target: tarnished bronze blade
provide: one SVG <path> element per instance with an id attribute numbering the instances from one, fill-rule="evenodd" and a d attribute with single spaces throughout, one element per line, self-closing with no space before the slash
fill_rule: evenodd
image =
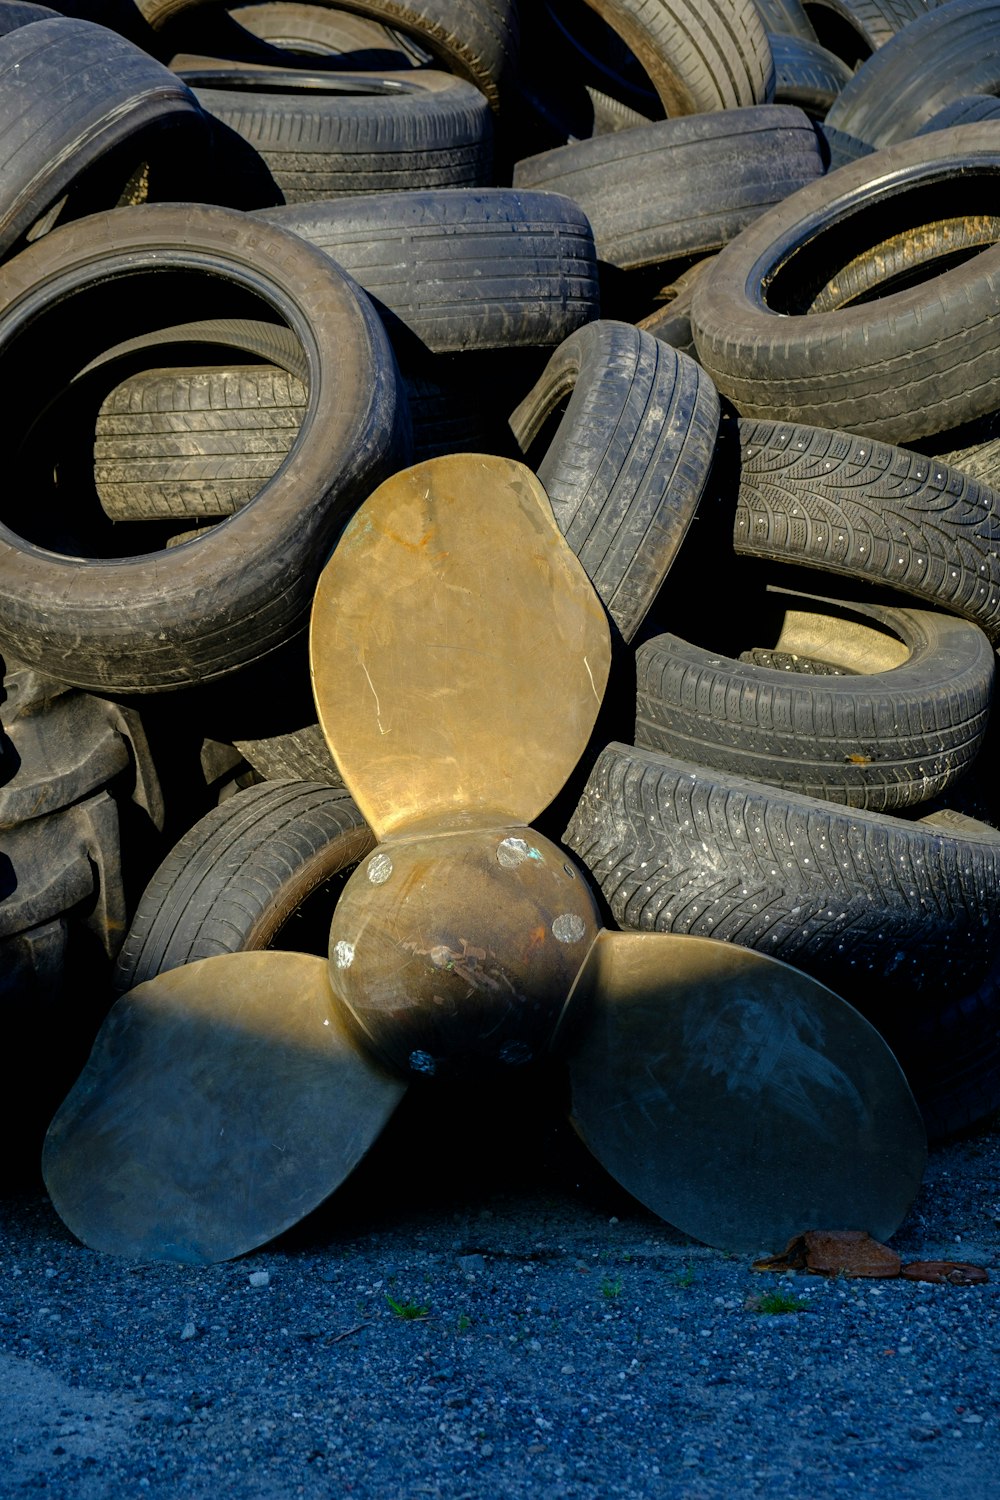
<path id="1" fill-rule="evenodd" d="M 567 1007 L 563 1034 L 571 1049 L 573 1123 L 597 1159 L 632 1195 L 676 1227 L 718 1248 L 747 1253 L 782 1245 L 794 1234 L 813 1228 L 863 1229 L 884 1240 L 898 1228 L 919 1186 L 927 1149 L 922 1121 L 902 1072 L 880 1035 L 854 1009 L 824 986 L 773 958 L 713 939 L 604 931 L 592 947 Z"/>
<path id="2" fill-rule="evenodd" d="M 92 1248 L 131 1257 L 200 1264 L 223 1260 L 253 1249 L 299 1220 L 337 1188 L 378 1136 L 406 1088 L 368 1062 L 346 1038 L 331 997 L 326 959 L 293 953 L 257 952 L 222 955 L 161 974 L 118 1000 L 99 1033 L 88 1064 L 51 1124 L 43 1153 L 43 1174 L 55 1207 L 73 1233 Z"/>
<path id="3" fill-rule="evenodd" d="M 319 718 L 347 786 L 380 840 L 418 824 L 436 830 L 529 823 L 556 796 L 587 743 L 603 696 L 611 660 L 607 619 L 586 574 L 562 538 L 540 484 L 524 465 L 495 457 L 462 455 L 434 459 L 398 474 L 382 485 L 354 516 L 318 584 L 311 625 L 312 672 Z"/>

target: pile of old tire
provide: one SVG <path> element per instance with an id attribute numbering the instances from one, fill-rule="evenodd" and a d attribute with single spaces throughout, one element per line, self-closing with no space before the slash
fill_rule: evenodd
<path id="1" fill-rule="evenodd" d="M 785 957 L 841 991 L 879 1024 L 903 1060 L 935 1134 L 959 1128 L 1000 1104 L 992 916 L 999 889 L 992 779 L 982 774 L 1000 620 L 1000 503 L 994 493 L 992 249 L 1000 224 L 983 206 L 996 164 L 988 35 L 1000 13 L 988 0 L 759 0 L 538 0 L 323 0 L 65 0 L 53 8 L 1 0 L 0 22 L 0 371 L 9 406 L 5 498 L 0 516 L 0 648 L 37 688 L 39 740 L 57 739 L 65 703 L 76 704 L 75 753 L 101 772 L 84 790 L 55 757 L 45 775 L 69 799 L 12 823 L 26 869 L 57 891 L 43 826 L 107 796 L 131 831 L 107 836 L 89 879 L 47 915 L 5 897 L 15 991 L 30 1012 L 52 972 L 63 1000 L 85 982 L 81 945 L 93 947 L 95 1009 L 158 968 L 241 946 L 322 950 L 339 883 L 371 841 L 325 747 L 311 704 L 303 632 L 316 579 L 347 518 L 381 480 L 416 458 L 470 450 L 522 457 L 540 474 L 559 524 L 609 611 L 617 650 L 610 694 L 588 755 L 544 821 L 591 869 L 617 922 L 723 936 Z M 162 808 L 136 830 L 133 785 L 143 736 Z"/>

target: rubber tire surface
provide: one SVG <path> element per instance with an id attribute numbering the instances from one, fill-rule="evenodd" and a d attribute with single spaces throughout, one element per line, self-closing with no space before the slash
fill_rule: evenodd
<path id="1" fill-rule="evenodd" d="M 998 0 L 950 0 L 909 23 L 862 65 L 829 112 L 828 123 L 880 148 L 909 139 L 943 107 L 962 95 L 1000 93 L 1000 49 L 997 45 L 1000 11 Z"/>
<path id="2" fill-rule="evenodd" d="M 126 150 L 128 159 L 113 176 L 113 185 L 104 184 L 102 204 L 87 203 L 83 211 L 114 206 L 134 167 L 149 155 L 168 164 L 180 152 L 205 156 L 208 138 L 207 124 L 192 92 L 164 66 L 115 33 L 91 23 L 59 16 L 25 25 L 0 37 L 0 256 L 10 255 L 55 206 L 94 168 Z"/>
<path id="3" fill-rule="evenodd" d="M 493 171 L 492 116 L 481 94 L 469 84 L 444 73 L 412 69 L 395 75 L 337 74 L 309 76 L 344 79 L 355 92 L 333 95 L 306 88 L 306 76 L 287 70 L 259 70 L 249 73 L 229 69 L 230 79 L 247 78 L 246 88 L 196 87 L 193 93 L 203 108 L 249 143 L 261 157 L 287 203 L 304 203 L 360 193 L 468 186 L 490 183 Z M 365 80 L 370 80 L 371 93 L 360 92 Z"/>
<path id="4" fill-rule="evenodd" d="M 682 762 L 653 751 L 611 743 L 599 757 L 563 839 L 595 876 L 617 922 L 625 928 L 687 933 L 718 938 L 773 955 L 807 972 L 856 1004 L 875 996 L 887 1003 L 961 992 L 981 983 L 996 956 L 1000 907 L 1000 833 L 980 825 L 977 836 L 954 835 L 934 826 L 828 803 Z"/>
<path id="5" fill-rule="evenodd" d="M 710 0 L 585 0 L 588 5 L 621 36 L 643 66 L 658 93 L 668 116 L 728 110 L 769 102 L 773 94 L 774 68 L 764 24 L 754 0 L 731 0 L 723 7 Z"/>
<path id="6" fill-rule="evenodd" d="M 536 470 L 560 527 L 626 642 L 636 633 L 669 571 L 696 510 L 707 480 L 720 419 L 717 392 L 694 363 L 647 333 L 623 323 L 597 321 L 578 331 L 555 352 L 537 384 L 513 413 L 510 428 L 525 455 L 566 398 L 567 408 Z"/>
<path id="7" fill-rule="evenodd" d="M 717 250 L 770 207 L 824 174 L 817 134 L 803 112 L 788 105 L 769 105 L 667 120 L 569 145 L 517 162 L 514 175 L 515 186 L 564 193 L 578 203 L 591 221 L 600 259 L 623 270 Z"/>
<path id="8" fill-rule="evenodd" d="M 556 193 L 507 189 L 461 189 L 452 191 L 380 193 L 320 204 L 262 210 L 258 216 L 303 236 L 326 252 L 354 278 L 372 298 L 394 336 L 400 325 L 434 353 L 557 345 L 578 327 L 598 316 L 600 295 L 593 235 L 584 210 Z"/>
<path id="9" fill-rule="evenodd" d="M 141 899 L 118 958 L 114 979 L 115 992 L 121 994 L 161 972 L 216 954 L 266 949 L 307 897 L 374 847 L 375 839 L 347 792 L 307 782 L 274 781 L 240 790 L 196 823 L 163 861 Z"/>
<path id="10" fill-rule="evenodd" d="M 782 668 L 746 658 L 734 660 L 667 634 L 647 640 L 637 651 L 636 744 L 674 757 L 825 800 L 885 813 L 938 797 L 972 765 L 986 734 L 994 681 L 995 654 L 977 626 L 939 613 L 858 605 L 838 611 L 832 601 L 789 598 L 790 623 L 825 661 L 850 666 L 844 675 L 815 675 Z M 898 653 L 862 628 L 868 620 L 897 636 L 910 653 L 897 665 Z M 791 649 L 783 631 L 775 651 Z"/>
<path id="11" fill-rule="evenodd" d="M 991 174 L 1000 168 L 1000 143 L 992 125 L 956 127 L 895 146 L 840 168 L 767 212 L 722 251 L 693 294 L 692 323 L 700 361 L 743 416 L 840 428 L 897 443 L 957 426 L 993 409 L 1000 366 L 1000 321 L 995 288 L 1000 277 L 1000 247 L 994 246 L 917 284 L 856 305 L 816 314 L 795 310 L 855 257 L 887 237 L 882 227 L 891 211 L 894 235 L 902 212 L 926 225 L 929 199 L 941 194 L 943 184 L 953 184 L 959 214 L 976 173 Z"/>
<path id="12" fill-rule="evenodd" d="M 898 448 L 827 429 L 741 420 L 739 426 L 742 455 L 739 497 L 734 526 L 734 548 L 741 555 L 812 568 L 889 587 L 979 624 L 994 645 L 1000 644 L 1000 496 L 956 467 Z"/>
<path id="13" fill-rule="evenodd" d="M 801 0 L 757 0 L 757 7 L 760 12 L 770 40 L 775 36 L 790 36 L 813 42 L 818 41 L 815 31 Z"/>
<path id="14" fill-rule="evenodd" d="M 851 70 L 833 53 L 816 43 L 795 37 L 775 36 L 770 38 L 775 63 L 776 79 L 774 98 L 776 103 L 798 107 L 814 119 L 824 118 L 836 98 L 852 77 Z"/>
<path id="15" fill-rule="evenodd" d="M 457 74 L 476 86 L 487 99 L 493 109 L 497 109 L 513 81 L 518 55 L 520 34 L 516 7 L 512 0 L 336 0 L 339 7 L 374 19 L 411 35 L 443 62 L 447 70 Z"/>
<path id="16" fill-rule="evenodd" d="M 938 0 L 884 0 L 806 0 L 806 13 L 822 44 L 836 54 L 838 38 L 848 43 L 842 53 L 852 69 L 891 40 L 906 27 L 925 16 Z"/>
<path id="17" fill-rule="evenodd" d="M 109 393 L 98 413 L 94 451 L 95 485 L 106 515 L 119 521 L 198 516 L 220 517 L 233 514 L 257 494 L 285 459 L 299 431 L 308 401 L 308 388 L 285 371 L 269 365 L 152 370 L 130 376 Z"/>
<path id="18" fill-rule="evenodd" d="M 289 458 L 253 501 L 194 543 L 146 556 L 96 561 L 52 553 L 0 524 L 0 589 L 4 597 L 0 643 L 57 678 L 99 691 L 152 692 L 221 676 L 273 651 L 306 623 L 316 579 L 345 520 L 380 481 L 405 461 L 406 425 L 395 360 L 379 320 L 364 295 L 324 255 L 295 236 L 243 214 L 218 208 L 180 206 L 121 209 L 54 232 L 0 269 L 0 367 L 10 378 L 14 344 L 19 382 L 8 394 L 11 422 L 21 423 L 21 403 L 38 402 L 38 390 L 57 389 L 110 340 L 106 319 L 76 321 L 73 340 L 56 345 L 44 332 L 57 309 L 61 328 L 67 299 L 97 284 L 106 290 L 119 278 L 155 271 L 199 272 L 262 296 L 286 321 L 309 359 L 310 405 Z M 119 299 L 119 317 L 151 319 L 140 298 Z"/>
<path id="19" fill-rule="evenodd" d="M 231 8 L 228 12 L 232 20 L 253 37 L 273 50 L 275 63 L 281 58 L 289 66 L 296 56 L 301 66 L 318 58 L 337 58 L 336 70 L 357 68 L 365 71 L 398 70 L 419 64 L 416 51 L 405 50 L 402 40 L 382 24 L 320 3 L 299 4 L 294 0 L 277 0 L 277 3 L 250 4 Z"/>

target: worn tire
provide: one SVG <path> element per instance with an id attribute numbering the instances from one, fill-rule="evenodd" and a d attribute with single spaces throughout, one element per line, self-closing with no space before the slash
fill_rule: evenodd
<path id="1" fill-rule="evenodd" d="M 0 256 L 8 255 L 45 232 L 54 218 L 71 219 L 116 205 L 137 168 L 148 161 L 152 196 L 178 196 L 180 159 L 204 160 L 209 144 L 208 124 L 192 92 L 164 66 L 121 37 L 96 24 L 57 16 L 0 35 Z M 159 172 L 164 177 L 159 194 L 154 188 Z"/>
<path id="2" fill-rule="evenodd" d="M 799 191 L 766 213 L 723 250 L 695 290 L 691 316 L 700 361 L 743 416 L 841 428 L 865 436 L 903 443 L 959 425 L 993 409 L 1000 366 L 1000 324 L 996 288 L 1000 273 L 1000 246 L 973 253 L 964 247 L 959 264 L 949 264 L 948 228 L 982 212 L 979 191 L 1000 167 L 1000 140 L 991 125 L 972 125 L 925 136 L 854 162 Z M 896 291 L 865 279 L 858 304 L 815 313 L 807 311 L 814 299 L 859 261 L 877 266 L 879 247 L 912 231 L 921 246 L 937 224 L 942 268 L 937 275 L 925 252 L 914 259 L 921 279 Z"/>
<path id="3" fill-rule="evenodd" d="M 117 521 L 203 516 L 219 518 L 236 512 L 259 492 L 286 458 L 301 427 L 308 400 L 307 386 L 274 365 L 154 369 L 131 376 L 115 387 L 101 405 L 96 424 L 94 456 L 95 486 L 106 515 Z"/>
<path id="4" fill-rule="evenodd" d="M 1000 52 L 995 43 L 1000 23 L 1000 4 L 995 0 L 949 0 L 910 22 L 863 64 L 829 111 L 828 123 L 881 149 L 914 136 L 921 126 L 955 98 L 979 93 L 996 95 L 1000 90 Z"/>
<path id="5" fill-rule="evenodd" d="M 393 75 L 300 73 L 291 70 L 223 67 L 186 72 L 199 104 L 213 117 L 237 133 L 259 154 L 287 203 L 307 203 L 361 193 L 425 188 L 474 187 L 493 181 L 493 126 L 489 108 L 479 91 L 452 75 L 426 70 L 405 70 Z"/>
<path id="6" fill-rule="evenodd" d="M 271 653 L 306 623 L 316 579 L 345 519 L 380 480 L 404 462 L 405 425 L 395 362 L 381 325 L 366 298 L 321 252 L 276 227 L 228 210 L 191 206 L 124 209 L 54 232 L 0 269 L 0 376 L 9 392 L 8 413 L 14 431 L 27 430 L 33 417 L 96 354 L 138 330 L 177 322 L 177 305 L 225 316 L 228 302 L 267 306 L 295 335 L 309 362 L 310 405 L 288 459 L 254 500 L 192 544 L 130 558 L 72 556 L 30 539 L 48 519 L 35 494 L 26 498 L 12 482 L 0 525 L 0 643 L 58 678 L 100 691 L 149 692 L 214 679 Z M 16 473 L 15 455 L 8 452 L 8 477 Z"/>
<path id="7" fill-rule="evenodd" d="M 626 641 L 635 635 L 669 571 L 696 510 L 707 480 L 720 418 L 717 392 L 693 362 L 645 332 L 625 324 L 601 321 L 579 330 L 555 352 L 537 384 L 513 413 L 510 426 L 520 449 L 534 462 L 560 528 Z M 540 458 L 535 459 L 531 448 L 567 399 L 566 409 Z"/>
<path id="8" fill-rule="evenodd" d="M 164 971 L 204 957 L 281 945 L 283 929 L 312 894 L 357 862 L 376 842 L 351 797 L 343 790 L 302 782 L 268 782 L 239 791 L 193 826 L 161 864 L 140 901 L 118 959 L 114 979 L 115 992 L 122 993 Z"/>
<path id="9" fill-rule="evenodd" d="M 937 0 L 804 0 L 806 13 L 821 44 L 843 60 L 853 70 L 913 22 L 925 16 Z"/>
<path id="10" fill-rule="evenodd" d="M 637 652 L 636 744 L 676 758 L 821 799 L 876 811 L 902 809 L 941 795 L 971 766 L 985 738 L 993 691 L 995 655 L 983 633 L 973 624 L 933 612 L 860 605 L 838 608 L 835 602 L 787 595 L 788 610 L 773 651 L 746 626 L 748 642 L 758 647 L 735 660 L 667 634 L 647 640 Z M 803 656 L 808 668 L 815 658 L 839 669 L 843 676 L 800 671 Z"/>
<path id="11" fill-rule="evenodd" d="M 995 645 L 1000 642 L 1000 499 L 991 489 L 941 461 L 829 429 L 743 420 L 738 424 L 742 453 L 738 503 L 734 523 L 734 550 L 745 556 L 812 568 L 893 589 L 977 623 Z"/>
<path id="12" fill-rule="evenodd" d="M 627 269 L 717 251 L 767 209 L 824 173 L 816 132 L 804 113 L 789 106 L 770 105 L 667 120 L 562 147 L 516 163 L 515 186 L 563 193 L 578 203 L 592 224 L 599 257 L 608 264 Z"/>
<path id="13" fill-rule="evenodd" d="M 583 210 L 559 194 L 509 189 L 379 193 L 329 203 L 263 210 L 260 216 L 315 243 L 358 281 L 374 301 L 394 337 L 401 329 L 435 353 L 557 345 L 577 328 L 598 316 L 600 295 L 592 230 Z"/>
<path id="14" fill-rule="evenodd" d="M 995 960 L 1000 937 L 1000 833 L 979 824 L 975 836 L 958 835 L 935 826 L 820 801 L 672 759 L 660 753 L 613 743 L 600 754 L 564 838 L 596 878 L 617 922 L 626 928 L 686 933 L 723 939 L 776 956 L 814 976 L 853 1002 L 960 993 L 981 983 Z"/>
<path id="15" fill-rule="evenodd" d="M 818 44 L 798 37 L 772 36 L 770 40 L 775 64 L 776 80 L 774 94 L 774 103 L 798 107 L 815 120 L 823 119 L 839 94 L 852 77 L 851 70 L 833 53 Z"/>
<path id="16" fill-rule="evenodd" d="M 774 68 L 764 24 L 753 0 L 733 0 L 722 8 L 708 0 L 585 0 L 588 5 L 619 34 L 644 67 L 669 117 L 746 107 L 769 101 L 773 94 Z"/>

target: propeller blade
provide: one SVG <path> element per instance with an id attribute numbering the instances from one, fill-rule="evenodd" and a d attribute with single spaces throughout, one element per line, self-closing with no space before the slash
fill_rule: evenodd
<path id="1" fill-rule="evenodd" d="M 365 1059 L 349 1040 L 330 993 L 327 960 L 309 955 L 265 951 L 216 956 L 159 975 L 119 999 L 106 1019 L 84 1070 L 50 1125 L 43 1153 L 43 1176 L 57 1211 L 75 1235 L 94 1249 L 136 1258 L 206 1264 L 246 1253 L 294 1224 L 335 1190 L 372 1145 L 406 1089 Z"/>
<path id="2" fill-rule="evenodd" d="M 795 1234 L 815 1228 L 860 1229 L 883 1241 L 898 1228 L 919 1187 L 927 1150 L 921 1116 L 894 1056 L 874 1028 L 853 1008 L 824 986 L 776 959 L 718 940 L 666 934 L 603 932 L 593 946 L 569 998 L 560 1033 L 571 1046 L 572 1116 L 578 1132 L 600 1163 L 637 1199 L 675 1227 L 717 1248 L 746 1253 L 783 1245 Z"/>
<path id="3" fill-rule="evenodd" d="M 489 456 L 457 455 L 428 460 L 388 479 L 355 514 L 318 583 L 311 625 L 312 674 L 319 718 L 345 782 L 379 839 L 420 826 L 439 830 L 529 823 L 554 799 L 577 763 L 596 720 L 610 668 L 610 639 L 605 613 L 583 569 L 557 529 L 546 495 L 531 471 L 517 462 Z"/>

